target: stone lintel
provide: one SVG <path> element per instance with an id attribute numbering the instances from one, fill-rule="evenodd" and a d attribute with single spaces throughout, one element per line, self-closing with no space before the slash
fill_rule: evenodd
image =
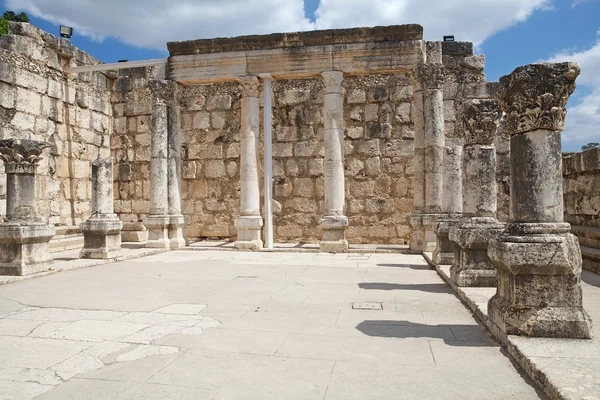
<path id="1" fill-rule="evenodd" d="M 507 130 L 510 134 L 517 134 L 542 129 L 553 131 L 562 131 L 564 127 L 564 121 L 566 113 L 565 107 L 569 98 L 575 88 L 575 80 L 581 71 L 577 63 L 567 62 L 562 63 L 552 63 L 530 64 L 516 68 L 511 74 L 500 78 L 498 96 L 503 110 L 506 114 L 505 118 Z"/>
<path id="2" fill-rule="evenodd" d="M 239 51 L 246 51 L 285 48 L 298 50 L 300 48 L 310 46 L 339 45 L 355 43 L 370 43 L 415 40 L 423 40 L 423 29 L 421 25 L 413 24 L 409 25 L 383 26 L 369 28 L 334 29 L 286 33 L 277 33 L 265 35 L 253 35 L 224 38 L 204 39 L 167 43 L 167 47 L 171 56 Z"/>

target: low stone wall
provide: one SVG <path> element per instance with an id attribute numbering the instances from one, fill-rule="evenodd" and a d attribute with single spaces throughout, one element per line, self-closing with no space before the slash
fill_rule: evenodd
<path id="1" fill-rule="evenodd" d="M 100 62 L 74 47 L 68 40 L 57 38 L 29 24 L 10 22 L 9 34 L 0 37 L 0 139 L 29 139 L 51 142 L 52 148 L 44 151 L 44 157 L 38 169 L 37 194 L 38 213 L 50 223 L 61 225 L 74 225 L 86 219 L 90 213 L 91 189 L 89 180 L 92 160 L 109 155 L 112 113 L 109 95 L 111 80 L 101 73 L 90 73 L 69 76 L 63 72 L 64 67 L 96 64 Z M 0 165 L 0 215 L 5 213 L 5 176 Z"/>
<path id="2" fill-rule="evenodd" d="M 596 148 L 576 153 L 568 153 L 563 156 L 564 215 L 566 221 L 572 224 L 572 231 L 578 238 L 580 243 L 584 268 L 595 272 L 600 273 L 600 148 Z"/>

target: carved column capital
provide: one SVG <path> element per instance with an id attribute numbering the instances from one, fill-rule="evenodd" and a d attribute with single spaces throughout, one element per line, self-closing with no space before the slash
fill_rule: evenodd
<path id="1" fill-rule="evenodd" d="M 496 100 L 467 100 L 461 106 L 460 110 L 461 122 L 464 133 L 464 141 L 465 145 L 470 144 L 493 145 L 501 115 L 500 103 Z"/>
<path id="2" fill-rule="evenodd" d="M 242 97 L 258 97 L 259 93 L 259 81 L 257 76 L 248 75 L 237 79 L 240 84 L 240 88 Z"/>
<path id="3" fill-rule="evenodd" d="M 325 94 L 342 94 L 342 86 L 341 86 L 344 76 L 343 71 L 326 71 L 321 73 L 325 87 Z"/>
<path id="4" fill-rule="evenodd" d="M 511 134 L 516 134 L 541 129 L 545 129 L 553 131 L 562 131 L 564 127 L 564 121 L 566 113 L 565 106 L 575 87 L 575 80 L 581 70 L 575 62 L 532 64 L 519 67 L 510 74 L 500 78 L 498 95 L 502 109 L 506 114 L 507 131 Z"/>
<path id="5" fill-rule="evenodd" d="M 441 89 L 443 84 L 444 78 L 444 69 L 443 65 L 439 64 L 417 64 L 413 70 L 414 77 L 417 88 L 424 89 Z"/>
<path id="6" fill-rule="evenodd" d="M 156 102 L 162 103 L 170 105 L 174 104 L 176 100 L 177 90 L 177 84 L 175 81 L 165 80 L 150 80 L 148 85 L 153 95 Z"/>
<path id="7" fill-rule="evenodd" d="M 6 173 L 21 174 L 34 174 L 40 161 L 42 160 L 41 153 L 46 148 L 51 147 L 51 143 L 31 140 L 23 140 L 7 139 L 5 140 L 0 140 L 0 157 L 4 163 Z"/>

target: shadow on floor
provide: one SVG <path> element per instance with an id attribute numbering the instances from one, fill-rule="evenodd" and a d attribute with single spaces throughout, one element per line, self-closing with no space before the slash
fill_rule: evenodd
<path id="1" fill-rule="evenodd" d="M 452 325 L 448 324 L 440 325 L 428 325 L 404 321 L 374 320 L 367 320 L 357 324 L 356 329 L 368 336 L 374 337 L 395 338 L 441 339 L 447 344 L 451 346 L 476 347 L 500 347 L 488 335 L 485 329 L 478 325 Z"/>
<path id="2" fill-rule="evenodd" d="M 582 281 L 588 284 L 593 286 L 600 287 L 600 275 L 597 274 L 589 271 L 583 270 L 581 275 Z"/>
<path id="3" fill-rule="evenodd" d="M 455 293 L 447 285 L 443 283 L 421 284 L 399 284 L 395 283 L 373 282 L 363 282 L 358 284 L 361 289 L 370 290 L 382 290 L 386 291 L 397 290 L 414 290 L 433 293 L 438 293 L 451 294 Z"/>
<path id="4" fill-rule="evenodd" d="M 377 264 L 378 267 L 382 267 L 401 268 L 409 268 L 415 270 L 431 270 L 432 268 L 428 265 L 424 265 L 404 264 Z"/>
<path id="5" fill-rule="evenodd" d="M 79 257 L 56 257 L 58 258 L 53 258 L 54 261 L 70 261 L 79 260 Z"/>

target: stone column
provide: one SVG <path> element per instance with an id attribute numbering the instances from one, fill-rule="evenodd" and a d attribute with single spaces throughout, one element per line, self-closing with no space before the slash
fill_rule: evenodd
<path id="1" fill-rule="evenodd" d="M 323 230 L 323 235 L 320 244 L 321 251 L 340 252 L 348 250 L 348 243 L 345 237 L 345 231 L 348 225 L 348 219 L 344 212 L 345 195 L 344 154 L 344 128 L 342 78 L 344 73 L 340 71 L 327 71 L 322 73 L 325 88 L 323 113 L 324 119 L 324 145 L 325 149 L 324 166 L 324 179 L 325 213 L 320 222 Z"/>
<path id="2" fill-rule="evenodd" d="M 84 236 L 84 246 L 80 252 L 80 258 L 107 259 L 116 257 L 121 249 L 121 231 L 123 224 L 114 212 L 113 205 L 113 185 L 112 158 L 108 158 L 95 161 L 92 164 L 92 215 L 84 222 L 80 226 Z"/>
<path id="3" fill-rule="evenodd" d="M 425 204 L 422 219 L 424 234 L 423 251 L 435 251 L 437 238 L 434 232 L 434 228 L 442 212 L 443 194 L 443 164 L 445 148 L 443 89 L 444 66 L 440 64 L 419 64 L 415 68 L 416 79 L 422 87 L 423 111 L 424 151 Z"/>
<path id="4" fill-rule="evenodd" d="M 150 81 L 149 85 L 154 97 L 152 116 L 151 178 L 151 205 L 150 214 L 144 219 L 144 223 L 148 230 L 148 239 L 146 247 L 157 248 L 170 248 L 169 227 L 170 223 L 168 193 L 168 111 L 167 102 L 172 96 L 169 86 L 165 81 Z"/>
<path id="5" fill-rule="evenodd" d="M 464 137 L 463 160 L 462 168 L 463 174 L 463 218 L 458 226 L 451 228 L 449 237 L 455 244 L 455 253 L 454 262 L 450 270 L 451 279 L 459 286 L 474 286 L 483 287 L 496 285 L 496 269 L 487 255 L 489 241 L 497 237 L 504 230 L 504 225 L 495 220 L 497 205 L 496 164 L 496 153 L 494 142 L 501 112 L 497 100 L 468 100 L 461 106 L 460 115 Z"/>
<path id="6" fill-rule="evenodd" d="M 433 261 L 439 265 L 452 265 L 454 261 L 454 244 L 449 238 L 449 233 L 450 229 L 458 224 L 462 211 L 462 152 L 463 148 L 457 139 L 446 143 L 444 157 L 442 215 L 435 226 L 434 231 L 436 235 L 436 248 L 433 254 Z"/>
<path id="7" fill-rule="evenodd" d="M 410 250 L 425 251 L 425 233 L 422 218 L 425 208 L 425 144 L 423 94 L 423 90 L 424 86 L 420 75 L 415 72 L 413 79 L 413 95 L 412 118 L 414 122 L 414 153 L 413 157 L 414 183 L 414 210 L 410 217 L 410 224 L 412 228 L 412 235 L 410 243 Z"/>
<path id="8" fill-rule="evenodd" d="M 240 208 L 240 216 L 235 220 L 234 225 L 237 229 L 237 239 L 234 244 L 236 248 L 256 251 L 262 248 L 261 229 L 263 225 L 263 220 L 260 213 L 260 199 L 257 156 L 259 135 L 259 84 L 257 76 L 246 76 L 240 79 L 240 87 L 242 94 L 241 105 L 240 166 L 241 191 Z"/>
<path id="9" fill-rule="evenodd" d="M 537 337 L 592 338 L 592 323 L 582 305 L 581 273 L 582 263 L 578 240 L 570 232 L 570 224 L 563 222 L 563 202 L 561 132 L 564 128 L 565 106 L 575 87 L 575 80 L 581 71 L 575 63 L 525 65 L 516 69 L 510 75 L 500 78 L 499 97 L 506 121 L 507 130 L 511 137 L 511 210 L 506 236 L 491 242 L 488 253 L 498 269 L 498 291 L 488 302 L 488 316 L 503 333 Z"/>
<path id="10" fill-rule="evenodd" d="M 173 87 L 173 96 L 167 110 L 168 118 L 168 135 L 167 144 L 168 148 L 167 159 L 168 205 L 169 220 L 168 233 L 171 250 L 187 246 L 188 242 L 185 234 L 185 230 L 188 220 L 181 212 L 181 150 L 180 127 L 180 107 L 177 103 L 175 82 L 169 82 Z"/>
<path id="11" fill-rule="evenodd" d="M 26 275 L 48 270 L 54 265 L 49 253 L 48 243 L 55 233 L 54 225 L 48 225 L 37 216 L 36 209 L 36 180 L 35 176 L 37 167 L 41 159 L 43 149 L 50 147 L 50 143 L 27 140 L 19 140 L 9 139 L 0 141 L 0 157 L 4 163 L 7 180 L 7 208 L 6 221 L 0 224 L 0 275 Z"/>

